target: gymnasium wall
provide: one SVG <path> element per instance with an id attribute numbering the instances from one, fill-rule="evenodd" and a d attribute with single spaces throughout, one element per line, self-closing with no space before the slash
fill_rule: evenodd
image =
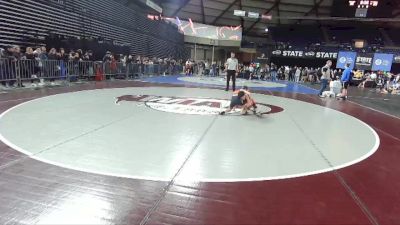
<path id="1" fill-rule="evenodd" d="M 129 45 L 131 54 L 161 57 L 173 56 L 177 58 L 186 58 L 189 53 L 184 48 L 184 38 L 183 34 L 179 33 L 177 27 L 158 21 L 152 21 L 147 19 L 145 15 L 122 4 L 112 0 L 65 0 L 61 1 L 51 0 L 0 0 L 0 46 L 12 44 L 17 44 L 23 47 L 43 44 L 45 39 L 49 32 L 70 37 L 92 37 L 96 38 L 101 37 L 107 40 L 111 40 L 121 45 Z"/>

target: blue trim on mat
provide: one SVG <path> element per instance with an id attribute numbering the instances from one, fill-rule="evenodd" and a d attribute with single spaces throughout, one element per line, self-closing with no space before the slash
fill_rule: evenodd
<path id="1" fill-rule="evenodd" d="M 285 87 L 276 87 L 272 88 L 262 87 L 251 87 L 252 90 L 268 91 L 279 92 L 293 93 L 310 94 L 318 94 L 318 91 L 314 89 L 298 84 L 292 82 L 282 81 L 276 81 L 276 83 L 278 83 L 288 85 Z M 173 84 L 178 85 L 188 85 L 202 87 L 225 87 L 224 85 L 220 85 L 204 84 L 193 82 L 188 82 L 179 80 L 178 78 L 183 76 L 176 75 L 174 76 L 159 76 L 144 78 L 140 80 L 144 82 L 155 83 Z M 264 81 L 259 81 L 262 82 Z"/>

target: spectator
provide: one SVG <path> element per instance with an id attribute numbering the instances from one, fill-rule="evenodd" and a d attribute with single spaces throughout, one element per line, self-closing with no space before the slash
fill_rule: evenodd
<path id="1" fill-rule="evenodd" d="M 215 69 L 215 76 L 219 76 L 220 70 L 220 64 L 221 64 L 219 61 L 217 64 L 216 62 Z"/>
<path id="2" fill-rule="evenodd" d="M 84 55 L 82 59 L 85 61 L 93 61 L 94 60 L 93 53 L 90 49 L 89 51 L 87 51 Z"/>
<path id="3" fill-rule="evenodd" d="M 27 60 L 34 60 L 35 58 L 34 52 L 32 48 L 31 47 L 27 47 L 25 53 L 25 54 L 22 59 Z"/>
<path id="4" fill-rule="evenodd" d="M 18 57 L 18 53 L 16 52 L 17 48 L 17 46 L 11 45 L 7 47 L 4 56 L 7 60 L 8 58 L 8 62 L 4 62 L 9 64 L 4 68 L 4 74 L 8 82 L 2 82 L 2 84 L 8 88 L 14 86 L 16 79 L 16 65 L 19 58 Z"/>
<path id="5" fill-rule="evenodd" d="M 347 90 L 351 80 L 351 74 L 352 72 L 350 68 L 350 63 L 347 63 L 344 70 L 342 75 L 341 80 L 343 86 L 342 93 L 339 97 L 339 99 L 341 99 L 346 100 L 348 95 L 348 91 Z"/>
<path id="6" fill-rule="evenodd" d="M 295 82 L 298 83 L 299 83 L 301 74 L 301 67 L 297 67 L 295 73 Z"/>
<path id="7" fill-rule="evenodd" d="M 39 59 L 43 61 L 44 60 L 48 60 L 47 50 L 46 47 L 44 47 L 44 46 L 40 48 Z"/>
<path id="8" fill-rule="evenodd" d="M 301 78 L 302 76 L 301 81 L 302 83 L 303 81 L 303 83 L 307 81 L 308 77 L 308 68 L 306 67 L 302 70 L 301 74 Z"/>
<path id="9" fill-rule="evenodd" d="M 105 55 L 106 56 L 104 56 L 102 61 L 105 62 L 111 62 L 112 60 L 112 55 L 110 51 L 107 51 Z"/>
<path id="10" fill-rule="evenodd" d="M 275 64 L 271 63 L 270 70 L 271 77 L 271 81 L 276 81 L 277 77 L 277 66 Z M 282 73 L 282 69 L 280 69 L 281 72 L 279 73 Z"/>
<path id="11" fill-rule="evenodd" d="M 27 47 L 23 56 L 21 56 L 20 68 L 21 86 L 23 86 L 23 84 L 22 82 L 27 79 L 30 79 L 32 83 L 37 77 L 35 74 L 37 71 L 37 67 L 36 65 L 34 52 L 32 48 L 31 47 Z"/>
<path id="12" fill-rule="evenodd" d="M 287 80 L 291 81 L 295 81 L 295 79 L 296 67 L 291 67 L 289 71 L 289 79 Z"/>
<path id="13" fill-rule="evenodd" d="M 207 77 L 210 73 L 210 65 L 209 60 L 206 60 L 204 64 L 204 70 L 205 68 L 204 73 Z"/>
<path id="14" fill-rule="evenodd" d="M 6 74 L 6 62 L 7 64 L 6 57 L 6 50 L 2 48 L 0 48 L 0 80 L 6 80 L 7 79 Z M 8 86 L 7 82 L 3 81 L 1 83 L 1 85 L 5 87 Z"/>
<path id="15" fill-rule="evenodd" d="M 321 88 L 319 92 L 319 97 L 323 98 L 324 96 L 322 94 L 325 90 L 327 88 L 328 84 L 331 74 L 331 69 L 330 69 L 332 65 L 332 61 L 330 60 L 328 60 L 325 66 L 321 68 L 321 74 L 322 72 L 321 81 Z"/>

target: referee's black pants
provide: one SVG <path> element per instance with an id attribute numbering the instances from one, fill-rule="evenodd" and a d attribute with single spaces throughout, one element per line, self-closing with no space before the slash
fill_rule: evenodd
<path id="1" fill-rule="evenodd" d="M 227 73 L 227 80 L 226 91 L 230 90 L 229 89 L 229 85 L 231 77 L 232 79 L 232 90 L 235 91 L 236 75 L 236 71 L 234 70 L 228 70 Z"/>

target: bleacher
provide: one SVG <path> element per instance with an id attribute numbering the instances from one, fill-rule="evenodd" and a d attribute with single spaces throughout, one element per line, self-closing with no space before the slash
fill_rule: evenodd
<path id="1" fill-rule="evenodd" d="M 383 40 L 382 36 L 380 32 L 377 28 L 361 27 L 332 27 L 328 29 L 328 33 L 331 38 L 333 42 L 340 43 L 351 43 L 355 39 L 360 39 L 365 40 L 370 44 L 381 44 L 383 43 L 378 40 Z"/>
<path id="2" fill-rule="evenodd" d="M 320 43 L 323 41 L 323 37 L 322 33 L 320 29 L 315 29 L 315 27 L 298 27 L 294 28 L 286 27 L 272 27 L 270 29 L 273 39 L 277 42 L 287 42 L 291 44 L 292 45 L 300 47 L 306 47 L 311 44 L 314 43 Z"/>
<path id="3" fill-rule="evenodd" d="M 400 45 L 400 30 L 398 29 L 387 29 L 386 31 L 391 39 L 394 43 L 396 45 Z"/>
<path id="4" fill-rule="evenodd" d="M 169 24 L 164 23 L 160 21 L 154 21 L 147 19 L 145 15 L 115 1 L 109 0 L 63 1 L 63 4 L 45 0 L 0 0 L 0 27 L 2 27 L 0 34 L 0 47 L 11 44 L 21 45 L 21 47 L 42 45 L 50 32 L 68 37 L 100 37 L 130 46 L 131 54 L 159 57 L 173 56 L 177 58 L 183 57 L 187 54 L 184 48 L 184 39 L 183 34 L 179 33 L 177 28 Z"/>

